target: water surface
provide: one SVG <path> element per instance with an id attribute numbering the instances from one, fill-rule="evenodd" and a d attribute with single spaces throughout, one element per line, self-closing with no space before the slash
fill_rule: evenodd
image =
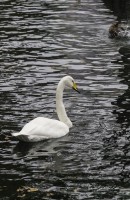
<path id="1" fill-rule="evenodd" d="M 130 45 L 129 38 L 111 40 L 108 36 L 108 27 L 119 17 L 121 12 L 129 13 L 129 5 L 128 1 L 123 1 L 128 4 L 123 7 L 123 11 L 119 9 L 121 1 L 114 7 L 110 1 L 110 6 L 105 1 L 83 0 L 79 1 L 73 0 L 66 1 L 62 0 L 35 1 L 29 0 L 13 1 L 5 0 L 1 1 L 0 26 L 0 104 L 0 175 L 1 179 L 0 184 L 0 198 L 4 200 L 13 199 L 66 199 L 70 200 L 99 199 L 130 199 L 130 183 L 129 179 L 130 165 L 130 92 L 129 88 L 130 66 Z M 29 121 L 38 116 L 44 116 L 52 118 L 57 118 L 55 110 L 55 92 L 58 81 L 66 74 L 72 75 L 75 79 L 82 94 L 66 90 L 64 94 L 64 101 L 66 108 L 68 114 L 73 123 L 73 127 L 68 135 L 62 138 L 31 144 L 22 143 L 11 137 L 11 132 L 18 132 Z M 122 16 L 125 23 L 129 23 L 127 14 Z"/>

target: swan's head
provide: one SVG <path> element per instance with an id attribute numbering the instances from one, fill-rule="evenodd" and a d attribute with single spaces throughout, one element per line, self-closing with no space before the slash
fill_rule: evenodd
<path id="1" fill-rule="evenodd" d="M 65 86 L 66 86 L 73 89 L 79 93 L 79 91 L 77 87 L 77 85 L 73 78 L 70 76 L 65 76 L 63 79 Z"/>

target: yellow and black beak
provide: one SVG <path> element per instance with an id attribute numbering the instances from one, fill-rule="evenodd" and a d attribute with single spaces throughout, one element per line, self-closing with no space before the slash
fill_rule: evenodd
<path id="1" fill-rule="evenodd" d="M 79 93 L 80 93 L 77 87 L 77 85 L 74 81 L 72 88 L 73 89 Z"/>

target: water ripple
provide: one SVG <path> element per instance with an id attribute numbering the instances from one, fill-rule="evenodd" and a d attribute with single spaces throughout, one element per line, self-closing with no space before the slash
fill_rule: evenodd
<path id="1" fill-rule="evenodd" d="M 0 174 L 1 178 L 0 191 L 0 199 L 7 199 L 66 199 L 70 200 L 77 199 L 129 199 L 130 195 L 129 188 L 129 176 L 130 164 L 129 143 L 130 137 L 129 132 L 130 118 L 129 101 L 130 103 L 129 90 L 129 59 L 130 55 L 129 40 L 111 40 L 108 36 L 108 31 L 109 25 L 113 22 L 114 17 L 104 2 L 100 0 L 96 1 L 74 0 L 66 1 L 62 0 L 56 1 L 41 1 L 36 2 L 31 0 L 27 1 L 18 1 L 2 0 L 0 5 L 1 11 L 0 38 L 1 42 L 0 49 L 0 106 L 1 131 L 0 138 Z M 80 95 L 75 92 L 69 91 L 65 91 L 64 96 L 64 102 L 68 113 L 73 123 L 73 127 L 68 135 L 60 139 L 52 140 L 31 144 L 20 143 L 10 136 L 12 132 L 17 132 L 22 128 L 24 124 L 34 118 L 42 115 L 52 118 L 57 118 L 55 111 L 55 92 L 58 81 L 66 74 L 70 74 L 75 78 L 81 93 Z"/>

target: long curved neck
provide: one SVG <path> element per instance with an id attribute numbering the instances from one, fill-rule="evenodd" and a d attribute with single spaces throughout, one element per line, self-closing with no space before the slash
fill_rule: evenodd
<path id="1" fill-rule="evenodd" d="M 56 109 L 59 120 L 65 123 L 68 127 L 72 127 L 72 123 L 68 117 L 66 113 L 65 108 L 63 102 L 63 94 L 64 86 L 65 88 L 64 82 L 60 81 L 57 87 L 56 94 Z"/>

